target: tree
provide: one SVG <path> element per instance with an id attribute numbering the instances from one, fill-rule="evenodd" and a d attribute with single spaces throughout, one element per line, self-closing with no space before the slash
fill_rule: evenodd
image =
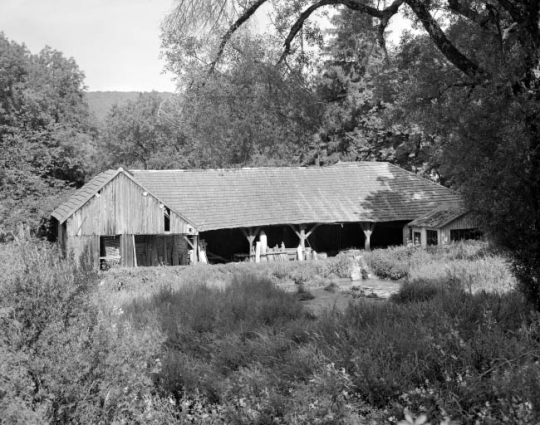
<path id="1" fill-rule="evenodd" d="M 9 40 L 0 33 L 0 235 L 0 239 L 6 238 L 8 233 L 19 223 L 26 223 L 36 230 L 42 218 L 48 215 L 65 189 L 71 185 L 78 186 L 84 182 L 88 160 L 92 153 L 92 129 L 88 119 L 89 115 L 83 96 L 83 74 L 72 59 L 67 59 L 59 52 L 46 47 L 38 55 L 32 55 L 25 47 Z"/>
<path id="2" fill-rule="evenodd" d="M 526 294 L 540 309 L 540 9 L 540 3 L 535 0 L 397 0 L 380 6 L 366 0 L 295 0 L 274 2 L 277 12 L 291 18 L 280 21 L 289 24 L 283 43 L 283 53 L 275 63 L 280 67 L 288 66 L 289 56 L 298 50 L 297 37 L 310 17 L 321 8 L 331 6 L 348 8 L 362 21 L 368 16 L 376 20 L 379 47 L 385 51 L 384 31 L 391 17 L 401 11 L 413 21 L 413 25 L 424 30 L 423 34 L 406 38 L 399 47 L 392 66 L 393 78 L 399 90 L 393 100 L 390 125 L 414 124 L 419 130 L 420 138 L 432 143 L 446 181 L 462 190 L 473 210 L 482 217 L 486 229 L 495 241 L 512 252 L 516 271 Z M 200 1 L 196 0 L 177 0 L 177 7 L 165 23 L 165 32 L 174 30 L 195 40 L 204 38 L 206 31 L 218 31 L 215 19 L 227 20 L 230 24 L 220 34 L 207 67 L 209 74 L 219 69 L 221 59 L 235 34 L 268 0 L 239 1 L 229 0 Z"/>
<path id="3" fill-rule="evenodd" d="M 222 62 L 210 76 L 206 67 L 197 61 L 208 54 L 204 51 L 200 54 L 190 53 L 189 43 L 169 44 L 170 67 L 180 74 L 183 83 L 170 119 L 187 137 L 191 162 L 197 167 L 218 167 L 297 164 L 302 162 L 314 129 L 320 125 L 320 109 L 315 95 L 299 69 L 291 67 L 285 71 L 274 68 L 273 63 L 277 56 L 276 42 L 270 38 L 244 33 L 238 35 L 224 54 Z"/>
<path id="4" fill-rule="evenodd" d="M 420 173 L 430 178 L 439 178 L 436 173 L 439 166 L 436 154 L 436 146 L 431 135 L 423 133 L 414 121 L 396 119 L 396 101 L 399 97 L 400 89 L 393 51 L 388 52 L 378 44 L 379 33 L 370 16 L 364 15 L 359 17 L 348 9 L 342 9 L 332 17 L 333 28 L 328 31 L 332 36 L 325 46 L 324 55 L 326 59 L 322 65 L 317 90 L 321 102 L 325 104 L 323 122 L 316 138 L 317 142 L 314 151 L 319 163 L 332 163 L 338 160 L 352 161 L 365 160 L 389 161 L 409 170 Z"/>
<path id="5" fill-rule="evenodd" d="M 133 168 L 154 169 L 183 168 L 189 165 L 184 152 L 185 137 L 176 127 L 166 120 L 167 99 L 162 98 L 156 91 L 149 93 L 141 93 L 136 101 L 129 101 L 122 105 L 114 105 L 107 116 L 101 132 L 100 143 L 102 150 L 102 156 L 103 168 L 117 167 L 121 165 Z"/>

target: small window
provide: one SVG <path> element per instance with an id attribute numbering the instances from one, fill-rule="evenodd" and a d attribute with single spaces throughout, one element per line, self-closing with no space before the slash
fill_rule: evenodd
<path id="1" fill-rule="evenodd" d="M 170 209 L 166 207 L 163 208 L 164 216 L 164 231 L 166 232 L 170 232 Z"/>
<path id="2" fill-rule="evenodd" d="M 472 240 L 470 239 L 476 240 L 481 238 L 482 234 L 478 229 L 454 229 L 450 231 L 450 237 L 451 241 Z"/>
<path id="3" fill-rule="evenodd" d="M 438 245 L 438 232 L 435 230 L 427 230 L 426 233 L 427 241 L 427 245 L 430 246 Z"/>
<path id="4" fill-rule="evenodd" d="M 413 234 L 414 238 L 413 241 L 414 245 L 421 245 L 421 232 L 414 232 Z"/>

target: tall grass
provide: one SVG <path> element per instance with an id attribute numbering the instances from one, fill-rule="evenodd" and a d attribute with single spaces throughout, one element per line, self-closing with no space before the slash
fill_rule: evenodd
<path id="1" fill-rule="evenodd" d="M 345 312 L 329 311 L 317 320 L 306 312 L 295 296 L 276 289 L 271 281 L 243 274 L 224 289 L 203 286 L 163 291 L 149 299 L 134 301 L 125 307 L 126 319 L 142 326 L 148 313 L 159 315 L 160 331 L 167 335 L 162 350 L 163 369 L 154 379 L 162 393 L 172 396 L 181 416 L 193 419 L 212 418 L 229 423 L 342 423 L 367 422 L 382 423 L 402 415 L 404 409 L 425 413 L 436 422 L 448 416 L 463 423 L 536 423 L 540 418 L 540 320 L 517 292 L 497 293 L 470 293 L 457 283 L 442 281 L 421 292 L 411 282 L 387 303 L 362 302 L 351 304 Z"/>
<path id="2" fill-rule="evenodd" d="M 484 242 L 471 241 L 457 243 L 442 247 L 426 250 L 419 247 L 395 247 L 384 250 L 377 250 L 366 254 L 367 263 L 376 275 L 383 278 L 413 282 L 441 282 L 458 284 L 470 292 L 507 292 L 516 288 L 517 282 L 511 271 L 509 263 L 503 254 L 495 251 Z"/>
<path id="3" fill-rule="evenodd" d="M 206 265 L 200 264 L 196 266 L 123 268 L 112 268 L 100 277 L 101 282 L 100 291 L 111 308 L 120 306 L 134 298 L 143 297 L 152 297 L 163 289 L 180 290 L 184 287 L 190 287 L 202 285 L 215 288 L 224 288 L 231 284 L 237 275 L 250 275 L 258 279 L 269 280 L 277 284 L 300 284 L 306 287 L 315 286 L 324 286 L 336 278 L 349 278 L 355 260 L 345 255 L 340 255 L 324 260 L 304 262 L 293 261 L 289 262 L 249 263 L 232 263 L 221 265 Z"/>
<path id="4" fill-rule="evenodd" d="M 229 285 L 204 285 L 195 273 L 211 280 L 216 274 L 209 268 L 191 268 L 193 286 L 170 284 L 159 268 L 145 275 L 153 289 L 120 305 L 109 302 L 110 294 L 130 291 L 128 282 L 119 292 L 117 287 L 98 286 L 101 279 L 85 265 L 61 259 L 53 247 L 33 241 L 0 246 L 0 265 L 3 277 L 0 287 L 0 423 L 160 423 L 309 424 L 396 423 L 406 410 L 426 414 L 433 425 L 446 418 L 462 424 L 540 424 L 540 317 L 515 290 L 488 292 L 476 289 L 484 275 L 472 273 L 477 262 L 480 270 L 494 270 L 486 282 L 509 280 L 493 253 L 463 248 L 444 253 L 413 253 L 407 283 L 387 302 L 354 301 L 345 311 L 330 310 L 318 318 L 310 314 L 295 294 L 282 292 L 271 277 L 246 273 L 244 268 L 228 269 Z M 434 265 L 445 260 L 453 269 L 426 269 L 417 259 L 427 254 Z"/>

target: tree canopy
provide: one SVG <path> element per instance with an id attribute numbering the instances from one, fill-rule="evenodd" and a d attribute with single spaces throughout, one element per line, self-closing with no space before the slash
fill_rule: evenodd
<path id="1" fill-rule="evenodd" d="M 5 238 L 17 223 L 25 223 L 37 229 L 40 219 L 51 211 L 56 201 L 66 187 L 80 185 L 85 181 L 87 160 L 92 154 L 91 136 L 92 128 L 84 98 L 84 76 L 73 59 L 67 59 L 59 52 L 47 47 L 35 55 L 30 53 L 25 46 L 11 41 L 0 32 L 0 227 L 0 239 Z"/>

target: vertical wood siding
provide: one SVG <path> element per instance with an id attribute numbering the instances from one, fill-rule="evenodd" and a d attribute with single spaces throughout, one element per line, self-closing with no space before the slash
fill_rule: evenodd
<path id="1" fill-rule="evenodd" d="M 451 230 L 468 229 L 475 229 L 479 227 L 478 221 L 473 218 L 472 214 L 468 213 L 451 222 L 442 228 L 440 230 L 439 240 L 439 244 L 447 244 L 451 242 L 450 234 Z"/>
<path id="2" fill-rule="evenodd" d="M 120 238 L 121 265 L 124 267 L 135 267 L 135 242 L 134 235 L 128 234 L 123 234 Z"/>
<path id="3" fill-rule="evenodd" d="M 160 202 L 149 193 L 145 194 L 143 189 L 123 174 L 119 174 L 100 191 L 99 196 L 95 196 L 71 216 L 67 221 L 67 236 L 112 235 L 126 234 L 130 235 L 147 234 L 165 234 L 163 208 L 160 208 Z M 171 210 L 170 217 L 170 232 L 166 233 L 188 234 L 190 226 L 180 217 Z"/>
<path id="4" fill-rule="evenodd" d="M 91 256 L 94 267 L 99 268 L 100 239 L 99 236 L 77 236 L 68 238 L 67 243 L 67 252 L 69 256 L 73 252 L 74 258 L 78 260 L 87 248 L 90 256 Z"/>

